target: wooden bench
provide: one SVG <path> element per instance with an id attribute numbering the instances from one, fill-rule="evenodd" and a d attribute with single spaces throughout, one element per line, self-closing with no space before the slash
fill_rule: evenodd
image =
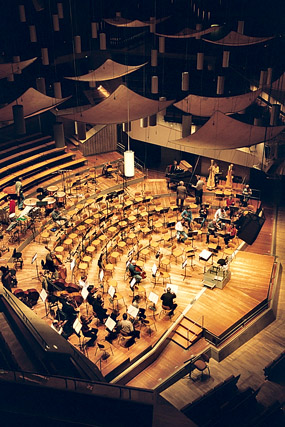
<path id="1" fill-rule="evenodd" d="M 2 167 L 9 164 L 9 163 L 13 163 L 14 160 L 17 159 L 29 157 L 31 155 L 42 152 L 47 151 L 52 148 L 55 148 L 55 142 L 53 141 L 49 141 L 49 142 L 34 146 L 23 151 L 18 151 L 14 153 L 2 158 L 0 161 L 0 166 Z M 5 153 L 1 152 L 1 154 L 3 157 Z"/>
<path id="2" fill-rule="evenodd" d="M 22 181 L 24 189 L 25 189 L 29 188 L 38 183 L 43 182 L 46 178 L 46 177 L 51 175 L 51 174 L 60 170 L 63 168 L 66 169 L 73 168 L 75 169 L 86 164 L 86 158 L 81 157 L 83 158 L 76 159 L 66 163 L 50 168 L 32 176 Z"/>
<path id="3" fill-rule="evenodd" d="M 33 137 L 22 139 L 18 139 L 11 141 L 6 142 L 8 143 L 0 143 L 0 149 L 2 153 L 7 154 L 11 151 L 13 152 L 18 151 L 23 147 L 28 148 L 29 146 L 31 147 L 38 143 L 44 143 L 49 141 L 53 139 L 50 135 L 44 136 L 37 136 L 41 134 L 37 134 L 35 139 Z"/>
<path id="4" fill-rule="evenodd" d="M 74 157 L 74 153 L 65 153 L 65 154 L 49 159 L 28 167 L 15 172 L 12 174 L 1 179 L 0 180 L 0 189 L 2 189 L 9 184 L 11 185 L 17 178 L 22 177 L 26 177 L 34 174 L 32 173 L 40 169 L 47 168 L 51 169 L 50 168 L 53 164 L 54 163 L 59 162 L 62 164 L 69 159 Z"/>
<path id="5" fill-rule="evenodd" d="M 36 165 L 39 160 L 44 161 L 49 160 L 49 158 L 57 158 L 54 156 L 65 153 L 65 152 L 66 147 L 61 148 L 54 148 L 50 150 L 38 153 L 20 160 L 11 164 L 0 169 L 0 178 L 8 173 L 11 174 L 15 172 L 16 172 L 20 167 L 22 171 L 22 168 L 31 164 Z"/>

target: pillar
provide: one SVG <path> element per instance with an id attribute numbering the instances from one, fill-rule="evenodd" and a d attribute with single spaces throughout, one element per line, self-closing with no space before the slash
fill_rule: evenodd
<path id="1" fill-rule="evenodd" d="M 36 87 L 38 91 L 46 95 L 46 89 L 45 78 L 43 77 L 38 77 L 36 80 Z"/>
<path id="2" fill-rule="evenodd" d="M 24 112 L 23 105 L 13 105 L 12 109 L 13 111 L 14 128 L 16 136 L 17 135 L 23 135 L 26 133 L 26 129 L 24 116 Z"/>
<path id="3" fill-rule="evenodd" d="M 190 135 L 191 135 L 192 117 L 192 115 L 187 115 L 183 114 L 182 117 L 182 138 L 184 138 Z"/>
<path id="4" fill-rule="evenodd" d="M 77 130 L 78 134 L 77 135 L 79 140 L 85 140 L 86 138 L 86 124 L 83 122 L 77 122 Z"/>
<path id="5" fill-rule="evenodd" d="M 189 89 L 189 73 L 187 72 L 182 72 L 182 83 L 181 90 L 184 91 L 188 91 Z"/>
<path id="6" fill-rule="evenodd" d="M 158 94 L 158 76 L 152 76 L 151 85 L 151 93 L 154 94 Z"/>
<path id="7" fill-rule="evenodd" d="M 61 148 L 65 147 L 65 141 L 63 123 L 61 122 L 57 122 L 53 124 L 53 129 L 55 144 L 56 148 Z"/>
<path id="8" fill-rule="evenodd" d="M 53 83 L 54 91 L 54 97 L 59 99 L 63 98 L 62 97 L 61 82 L 58 81 Z"/>
<path id="9" fill-rule="evenodd" d="M 106 34 L 104 33 L 100 33 L 99 37 L 100 43 L 100 50 L 106 50 Z"/>

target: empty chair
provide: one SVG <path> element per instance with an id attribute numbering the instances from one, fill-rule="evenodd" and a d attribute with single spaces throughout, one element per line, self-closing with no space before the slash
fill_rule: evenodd
<path id="1" fill-rule="evenodd" d="M 193 380 L 194 381 L 195 381 L 199 378 L 193 378 L 191 374 L 192 374 L 193 370 L 196 369 L 201 373 L 200 379 L 203 380 L 204 376 L 204 371 L 208 370 L 208 375 L 210 378 L 210 370 L 208 365 L 209 361 L 209 356 L 208 358 L 207 354 L 202 354 L 198 359 L 193 362 L 190 366 L 189 378 Z"/>

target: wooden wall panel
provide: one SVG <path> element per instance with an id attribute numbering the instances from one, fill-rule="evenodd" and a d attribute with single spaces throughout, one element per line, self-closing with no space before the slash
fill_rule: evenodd
<path id="1" fill-rule="evenodd" d="M 86 156 L 114 151 L 117 149 L 117 126 L 114 124 L 110 125 L 107 125 L 103 127 L 96 133 L 89 138 L 84 144 L 80 144 L 80 149 L 85 157 Z"/>

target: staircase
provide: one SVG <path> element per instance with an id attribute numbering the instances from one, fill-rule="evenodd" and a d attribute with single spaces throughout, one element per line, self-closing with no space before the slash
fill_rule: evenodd
<path id="1" fill-rule="evenodd" d="M 185 349 L 187 349 L 193 344 L 201 338 L 203 330 L 200 326 L 193 322 L 186 316 L 185 315 L 177 327 L 176 331 L 175 329 L 175 334 L 173 335 L 172 340 L 174 342 L 180 346 Z"/>

